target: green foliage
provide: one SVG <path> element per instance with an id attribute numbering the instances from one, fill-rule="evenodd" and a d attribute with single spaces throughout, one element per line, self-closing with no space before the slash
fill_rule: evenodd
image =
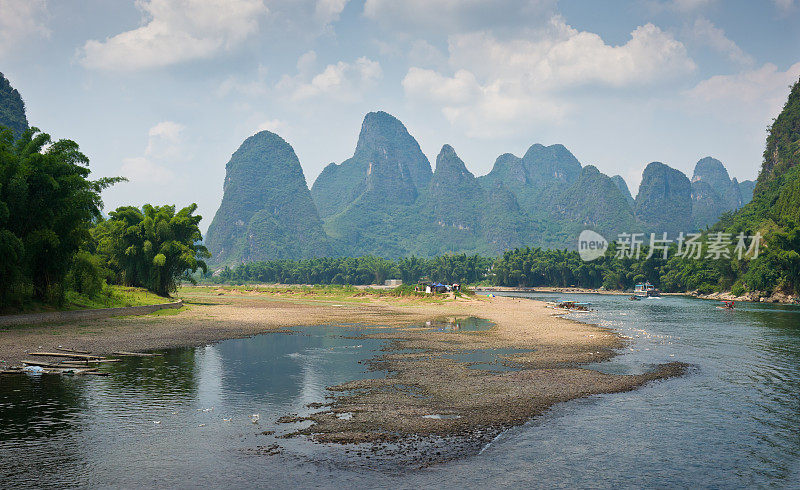
<path id="1" fill-rule="evenodd" d="M 101 257 L 91 254 L 83 249 L 75 254 L 72 265 L 66 277 L 65 282 L 68 288 L 82 295 L 90 297 L 94 297 L 102 291 L 107 276 L 109 271 L 103 267 L 103 262 Z"/>
<path id="2" fill-rule="evenodd" d="M 762 188 L 773 179 L 779 177 L 792 167 L 796 166 L 800 161 L 800 81 L 797 81 L 792 88 L 784 108 L 774 121 L 769 131 L 763 156 L 764 160 L 761 173 L 759 175 L 756 187 L 756 192 L 762 192 Z"/>
<path id="3" fill-rule="evenodd" d="M 484 278 L 493 260 L 478 255 L 456 254 L 439 256 L 431 259 L 410 257 L 394 261 L 372 256 L 366 256 L 355 258 L 324 258 L 295 261 L 289 260 L 277 260 L 254 262 L 239 265 L 235 269 L 225 268 L 211 276 L 207 275 L 206 280 L 239 284 L 248 282 L 294 284 L 341 284 L 356 285 L 383 284 L 386 279 L 399 277 L 407 284 L 412 284 L 425 277 L 433 281 L 449 283 L 474 283 Z"/>
<path id="4" fill-rule="evenodd" d="M 103 189 L 121 180 L 117 178 L 89 180 L 88 158 L 80 152 L 77 143 L 69 140 L 52 141 L 50 136 L 34 128 L 26 131 L 15 140 L 11 130 L 0 130 L 0 269 L 3 273 L 0 289 L 0 308 L 18 307 L 28 298 L 52 304 L 62 304 L 64 299 L 64 280 L 80 247 L 90 238 L 89 229 L 93 221 L 99 217 L 102 204 L 100 193 Z"/>
<path id="5" fill-rule="evenodd" d="M 296 154 L 290 145 L 276 134 L 262 131 L 244 141 L 227 164 L 223 200 L 208 230 L 206 244 L 214 254 L 210 261 L 215 264 L 246 262 L 268 258 L 305 258 L 329 255 L 331 251 Z"/>
<path id="6" fill-rule="evenodd" d="M 198 205 L 193 204 L 175 213 L 175 206 L 152 206 L 146 203 L 141 210 L 131 206 L 121 207 L 110 213 L 109 219 L 99 223 L 93 233 L 98 242 L 98 251 L 108 266 L 124 285 L 144 287 L 160 296 L 167 296 L 176 289 L 181 279 L 189 272 L 208 269 L 202 259 L 210 256 L 205 246 L 199 244 L 202 238 L 198 225 L 202 216 L 193 215 Z"/>
<path id="7" fill-rule="evenodd" d="M 25 113 L 25 104 L 18 91 L 12 87 L 7 79 L 0 72 L 0 125 L 10 129 L 15 137 L 22 135 L 28 128 L 28 122 Z"/>

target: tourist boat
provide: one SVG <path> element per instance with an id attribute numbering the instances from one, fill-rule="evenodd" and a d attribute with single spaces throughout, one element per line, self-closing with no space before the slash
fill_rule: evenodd
<path id="1" fill-rule="evenodd" d="M 725 300 L 721 301 L 722 305 L 721 306 L 717 306 L 718 309 L 735 309 L 735 302 L 733 301 L 726 301 Z"/>
<path id="2" fill-rule="evenodd" d="M 634 296 L 641 298 L 658 297 L 660 296 L 660 293 L 651 283 L 647 282 L 645 283 L 640 283 L 635 285 Z"/>

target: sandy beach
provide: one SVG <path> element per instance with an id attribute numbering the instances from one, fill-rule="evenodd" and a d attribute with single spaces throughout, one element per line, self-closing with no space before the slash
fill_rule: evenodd
<path id="1" fill-rule="evenodd" d="M 190 288 L 179 291 L 187 307 L 172 314 L 114 318 L 63 325 L 57 324 L 3 328 L 0 334 L 0 366 L 12 366 L 26 357 L 26 352 L 63 346 L 105 355 L 117 350 L 135 351 L 202 345 L 230 338 L 244 337 L 292 326 L 331 324 L 364 324 L 364 335 L 392 340 L 384 355 L 371 361 L 374 367 L 390 371 L 389 377 L 349 382 L 329 389 L 342 395 L 328 400 L 309 418 L 311 426 L 297 433 L 326 443 L 395 442 L 406 436 L 458 437 L 476 447 L 510 426 L 521 424 L 556 403 L 593 394 L 626 391 L 656 379 L 682 374 L 685 366 L 678 363 L 664 364 L 648 374 L 633 376 L 610 375 L 579 367 L 583 363 L 609 360 L 624 344 L 624 339 L 610 330 L 562 318 L 563 313 L 536 301 L 506 297 L 455 298 L 437 302 L 413 298 L 378 297 L 328 298 L 305 291 L 264 292 L 232 289 Z M 515 369 L 501 372 L 468 368 L 467 363 L 445 357 L 448 353 L 473 351 L 477 349 L 512 349 L 514 353 L 500 356 L 500 362 L 509 362 Z M 495 324 L 489 331 L 455 334 L 411 327 L 428 321 L 453 322 L 465 317 L 480 317 Z M 297 422 L 290 413 L 285 421 Z M 396 327 L 391 329 L 372 328 L 368 326 Z"/>

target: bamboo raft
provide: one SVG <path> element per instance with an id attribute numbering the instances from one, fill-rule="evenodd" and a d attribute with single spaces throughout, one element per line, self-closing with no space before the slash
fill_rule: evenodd
<path id="1" fill-rule="evenodd" d="M 53 361 L 21 360 L 22 366 L 16 366 L 0 370 L 0 374 L 29 374 L 85 375 L 108 376 L 111 373 L 99 371 L 99 365 L 106 363 L 121 362 L 120 357 L 152 357 L 160 354 L 120 351 L 111 353 L 117 358 L 111 358 L 99 355 L 94 355 L 88 351 L 66 348 L 60 346 L 51 351 L 30 352 L 26 354 L 35 357 L 53 358 Z"/>

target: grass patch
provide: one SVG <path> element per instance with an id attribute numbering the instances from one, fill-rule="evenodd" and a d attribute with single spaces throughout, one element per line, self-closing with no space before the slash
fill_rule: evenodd
<path id="1" fill-rule="evenodd" d="M 148 291 L 144 288 L 140 288 L 117 286 L 108 286 L 99 294 L 94 297 L 88 297 L 72 292 L 67 292 L 67 310 L 109 308 L 150 305 L 166 303 L 172 301 L 170 298 L 165 298 Z"/>
<path id="2" fill-rule="evenodd" d="M 357 287 L 349 285 L 277 285 L 273 286 L 255 285 L 221 285 L 216 287 L 204 287 L 190 286 L 182 287 L 179 291 L 179 295 L 190 303 L 194 302 L 192 298 L 207 297 L 215 294 L 254 294 L 303 299 L 314 299 L 347 303 L 367 302 L 373 299 L 388 298 L 399 298 L 428 303 L 440 303 L 449 298 L 449 295 L 439 294 L 428 294 L 414 290 L 414 285 L 402 285 L 395 288 L 383 288 Z M 461 296 L 472 296 L 472 291 L 462 291 Z"/>
<path id="3" fill-rule="evenodd" d="M 4 314 L 14 314 L 37 313 L 57 311 L 65 311 L 108 308 L 149 305 L 167 303 L 175 300 L 162 297 L 150 292 L 143 288 L 139 288 L 119 286 L 110 286 L 106 285 L 101 292 L 92 297 L 79 294 L 74 291 L 66 291 L 64 305 L 59 307 L 34 301 L 26 302 L 21 308 L 0 312 Z"/>

